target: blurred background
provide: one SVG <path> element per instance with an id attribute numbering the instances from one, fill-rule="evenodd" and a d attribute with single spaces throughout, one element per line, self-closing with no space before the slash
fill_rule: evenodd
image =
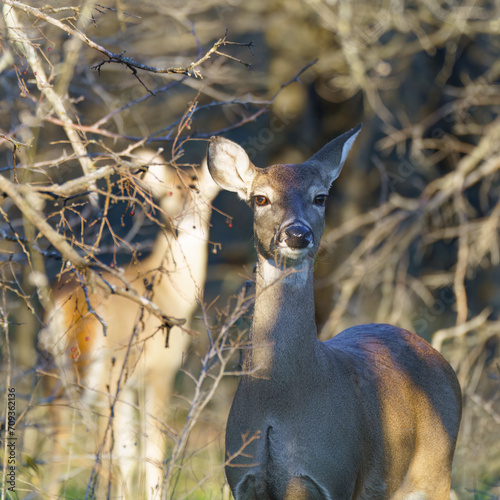
<path id="1" fill-rule="evenodd" d="M 438 348 L 456 369 L 464 394 L 464 412 L 453 472 L 453 498 L 500 498 L 500 251 L 499 247 L 500 199 L 500 4 L 481 0 L 379 0 L 159 1 L 45 2 L 4 0 L 0 28 L 0 255 L 1 390 L 16 387 L 17 498 L 46 498 L 52 458 L 51 398 L 43 391 L 43 379 L 51 363 L 38 338 L 52 304 L 50 284 L 62 270 L 77 269 L 85 291 L 94 273 L 113 273 L 151 254 L 160 231 L 176 231 L 176 219 L 161 218 L 146 194 L 132 195 L 125 187 L 140 169 L 133 155 L 145 147 L 158 153 L 169 168 L 188 170 L 202 161 L 210 135 L 222 135 L 244 146 L 254 164 L 300 163 L 333 138 L 362 122 L 364 127 L 328 200 L 326 229 L 316 267 L 316 311 L 320 338 L 327 339 L 351 325 L 384 321 L 415 331 Z M 239 332 L 247 330 L 246 310 L 236 298 L 252 274 L 254 260 L 251 212 L 233 193 L 221 192 L 213 202 L 204 293 L 189 325 L 195 334 L 176 378 L 168 413 L 165 464 L 174 465 L 167 498 L 220 498 L 225 495 L 223 429 L 237 381 Z M 81 444 L 86 437 L 85 418 L 68 423 L 81 445 L 71 447 L 71 456 L 58 458 L 64 468 L 52 497 L 84 498 L 97 473 L 100 487 L 114 482 L 114 465 Z M 216 368 L 209 355 L 211 337 L 231 346 L 222 370 L 232 373 L 197 386 L 194 380 Z M 107 176 L 91 178 L 92 171 L 112 166 Z M 8 414 L 2 410 L 3 427 L 8 426 Z M 3 468 L 9 452 L 3 444 Z"/>

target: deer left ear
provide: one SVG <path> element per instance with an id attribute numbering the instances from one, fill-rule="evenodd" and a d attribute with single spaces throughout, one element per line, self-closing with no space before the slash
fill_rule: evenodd
<path id="1" fill-rule="evenodd" d="M 334 139 L 328 143 L 308 160 L 305 164 L 320 164 L 323 169 L 328 169 L 328 173 L 330 177 L 330 184 L 337 178 L 341 171 L 350 150 L 362 127 L 362 123 L 355 128 Z"/>

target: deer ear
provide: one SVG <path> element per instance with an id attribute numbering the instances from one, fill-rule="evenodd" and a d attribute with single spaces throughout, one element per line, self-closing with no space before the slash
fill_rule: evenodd
<path id="1" fill-rule="evenodd" d="M 243 148 L 237 144 L 225 138 L 215 136 L 210 139 L 207 158 L 208 168 L 212 177 L 217 184 L 224 189 L 237 193 L 242 199 L 247 200 L 252 183 L 256 172 L 256 167 L 251 163 L 247 154 Z"/>
<path id="2" fill-rule="evenodd" d="M 350 150 L 362 127 L 362 123 L 355 128 L 334 139 L 328 143 L 308 160 L 305 164 L 320 164 L 323 169 L 328 169 L 328 174 L 330 177 L 330 184 L 337 178 L 341 171 Z"/>

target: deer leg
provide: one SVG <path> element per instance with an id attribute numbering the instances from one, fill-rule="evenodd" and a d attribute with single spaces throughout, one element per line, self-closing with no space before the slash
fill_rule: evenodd
<path id="1" fill-rule="evenodd" d="M 170 393 L 174 378 L 176 374 L 173 369 L 168 372 L 158 373 L 152 373 L 148 378 L 148 384 L 145 391 L 144 414 L 144 421 L 145 431 L 143 434 L 145 442 L 143 447 L 146 460 L 146 485 L 148 498 L 160 498 L 163 479 L 163 466 L 165 459 L 166 446 L 167 446 L 164 424 L 167 418 Z"/>
<path id="2" fill-rule="evenodd" d="M 121 390 L 119 399 L 115 407 L 115 413 L 113 425 L 113 438 L 112 459 L 118 466 L 119 471 L 117 484 L 118 494 L 117 498 L 132 498 L 137 494 L 138 488 L 136 486 L 139 481 L 137 470 L 139 462 L 139 450 L 138 441 L 139 441 L 137 420 L 135 408 L 135 392 L 132 388 L 126 387 Z"/>

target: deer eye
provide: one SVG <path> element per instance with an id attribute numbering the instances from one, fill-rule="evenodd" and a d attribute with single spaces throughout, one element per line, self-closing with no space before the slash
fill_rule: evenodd
<path id="1" fill-rule="evenodd" d="M 325 206 L 327 198 L 327 195 L 317 195 L 314 199 L 314 204 L 321 207 Z"/>
<path id="2" fill-rule="evenodd" d="M 256 205 L 261 206 L 265 206 L 269 204 L 270 203 L 269 199 L 265 196 L 261 195 L 259 195 L 254 197 L 254 201 Z"/>

